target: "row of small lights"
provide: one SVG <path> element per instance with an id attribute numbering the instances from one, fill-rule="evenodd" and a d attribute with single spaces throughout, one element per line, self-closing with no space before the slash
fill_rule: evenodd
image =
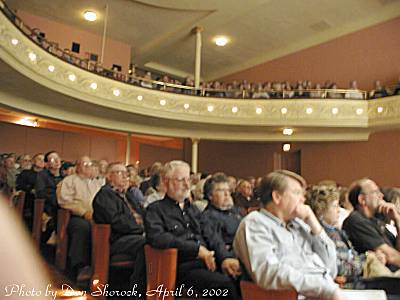
<path id="1" fill-rule="evenodd" d="M 36 54 L 32 52 L 29 52 L 28 56 L 31 61 L 35 62 L 37 58 Z M 120 89 L 113 89 L 113 95 L 117 97 L 121 95 Z M 69 74 L 68 79 L 73 82 L 77 79 L 75 74 Z M 96 82 L 92 82 L 90 85 L 90 89 L 96 90 L 98 86 Z M 356 108 L 356 115 L 362 115 L 364 111 L 362 108 Z M 48 69 L 49 72 L 55 72 L 55 66 L 49 64 Z M 288 109 L 284 106 L 281 110 L 281 114 L 284 115 L 288 113 Z M 311 107 L 306 108 L 306 113 L 309 115 L 313 113 L 313 108 Z M 333 115 L 338 114 L 339 110 L 338 108 L 334 107 L 331 111 Z M 214 111 L 214 105 L 208 105 L 206 109 L 210 112 Z M 11 42 L 15 47 L 20 42 L 16 39 L 12 39 Z M 237 113 L 239 109 L 235 106 L 231 108 L 232 113 Z M 164 98 L 160 102 L 160 106 L 165 106 L 167 102 Z M 258 107 L 257 106 L 256 111 L 257 115 L 262 113 L 262 108 Z M 383 112 L 383 107 L 377 107 L 377 112 L 379 113 Z M 186 102 L 183 107 L 187 110 L 191 106 Z M 137 98 L 138 101 L 142 101 L 144 96 L 139 95 Z"/>

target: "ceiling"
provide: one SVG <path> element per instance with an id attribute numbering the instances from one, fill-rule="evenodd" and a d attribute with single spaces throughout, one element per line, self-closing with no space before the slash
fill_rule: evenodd
<path id="1" fill-rule="evenodd" d="M 167 71 L 180 76 L 194 73 L 195 39 L 190 30 L 196 26 L 202 27 L 202 77 L 206 80 L 215 79 L 335 38 L 385 21 L 400 16 L 400 0 L 243 0 L 167 0 L 30 0 L 6 0 L 7 5 L 13 9 L 22 9 L 31 13 L 102 35 L 106 3 L 108 7 L 108 36 L 126 43 L 132 46 L 132 61 L 139 66 L 154 66 L 161 71 Z M 100 19 L 92 24 L 82 19 L 82 12 L 90 8 L 100 13 Z M 226 47 L 217 47 L 212 41 L 213 37 L 220 34 L 229 36 L 231 41 Z"/>

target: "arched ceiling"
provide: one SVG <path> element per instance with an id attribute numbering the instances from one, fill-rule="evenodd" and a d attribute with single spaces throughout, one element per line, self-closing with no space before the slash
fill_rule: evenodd
<path id="1" fill-rule="evenodd" d="M 300 1 L 286 0 L 172 0 L 167 1 L 159 0 L 54 0 L 50 1 L 36 0 L 7 0 L 6 3 L 13 9 L 20 9 L 102 35 L 105 5 L 109 5 L 108 36 L 126 43 L 132 46 L 132 60 L 140 66 L 153 65 L 159 69 L 178 70 L 180 74 L 194 74 L 194 60 L 195 38 L 189 33 L 194 26 L 201 26 L 203 30 L 202 77 L 207 80 L 217 78 L 291 53 L 373 25 L 400 16 L 400 0 L 304 0 Z M 89 23 L 82 19 L 81 13 L 88 8 L 97 10 L 101 16 L 97 22 Z M 231 37 L 231 43 L 221 49 L 212 44 L 212 38 L 220 33 Z"/>

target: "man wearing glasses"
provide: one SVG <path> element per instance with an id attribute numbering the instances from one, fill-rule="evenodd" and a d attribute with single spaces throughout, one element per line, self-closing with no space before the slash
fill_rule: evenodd
<path id="1" fill-rule="evenodd" d="M 145 226 L 147 242 L 153 247 L 162 249 L 171 248 L 178 248 L 177 285 L 184 284 L 186 288 L 195 290 L 199 297 L 203 297 L 206 289 L 215 291 L 219 290 L 222 292 L 221 297 L 225 295 L 224 299 L 239 299 L 237 291 L 233 280 L 222 272 L 227 273 L 237 261 L 233 258 L 233 254 L 226 249 L 223 241 L 215 235 L 215 233 L 208 224 L 200 224 L 201 212 L 189 201 L 190 191 L 190 168 L 188 164 L 182 161 L 171 161 L 165 165 L 162 174 L 166 192 L 164 199 L 153 203 L 148 206 L 145 221 Z"/>
<path id="2" fill-rule="evenodd" d="M 96 195 L 93 201 L 93 220 L 98 224 L 110 224 L 111 228 L 110 241 L 110 255 L 124 254 L 131 256 L 135 262 L 134 271 L 132 277 L 132 284 L 137 284 L 138 291 L 144 298 L 146 286 L 146 276 L 144 250 L 144 246 L 145 242 L 142 217 L 138 213 L 131 195 L 127 190 L 129 186 L 129 178 L 127 170 L 124 164 L 119 162 L 109 163 L 106 173 L 107 182 Z"/>
<path id="3" fill-rule="evenodd" d="M 378 250 L 383 251 L 392 270 L 400 268 L 400 239 L 398 234 L 396 238 L 390 231 L 386 229 L 385 224 L 378 215 L 394 220 L 398 233 L 400 233 L 400 214 L 396 209 L 394 204 L 383 201 L 383 195 L 375 182 L 368 178 L 364 178 L 352 183 L 349 190 L 349 199 L 355 209 L 344 221 L 343 228 L 348 235 L 356 250 L 361 253 L 371 250 L 373 251 Z"/>
<path id="4" fill-rule="evenodd" d="M 94 197 L 101 187 L 96 181 L 92 180 L 92 163 L 90 157 L 84 156 L 77 161 L 77 168 L 76 173 L 68 176 L 63 179 L 57 187 L 58 203 L 61 207 L 71 212 L 71 217 L 68 226 L 68 230 L 70 237 L 70 246 L 68 252 L 70 264 L 75 276 L 77 276 L 77 281 L 84 281 L 90 279 L 90 267 L 89 269 L 90 258 L 91 223 L 93 211 L 92 206 L 92 202 Z"/>

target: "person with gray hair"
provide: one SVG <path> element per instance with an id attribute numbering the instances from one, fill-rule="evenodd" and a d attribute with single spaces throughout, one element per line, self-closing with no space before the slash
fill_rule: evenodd
<path id="1" fill-rule="evenodd" d="M 209 224 L 200 224 L 200 211 L 189 201 L 190 189 L 190 167 L 186 162 L 180 161 L 167 162 L 162 171 L 162 176 L 166 192 L 165 198 L 148 205 L 145 220 L 145 226 L 147 242 L 153 247 L 161 249 L 172 248 L 178 248 L 177 279 L 177 284 L 184 284 L 191 287 L 204 298 L 205 289 L 222 290 L 221 299 L 239 299 L 239 295 L 233 280 L 228 276 L 219 272 L 222 271 L 233 276 L 232 271 L 237 262 L 230 252 L 226 250 L 224 243 L 216 236 Z"/>

